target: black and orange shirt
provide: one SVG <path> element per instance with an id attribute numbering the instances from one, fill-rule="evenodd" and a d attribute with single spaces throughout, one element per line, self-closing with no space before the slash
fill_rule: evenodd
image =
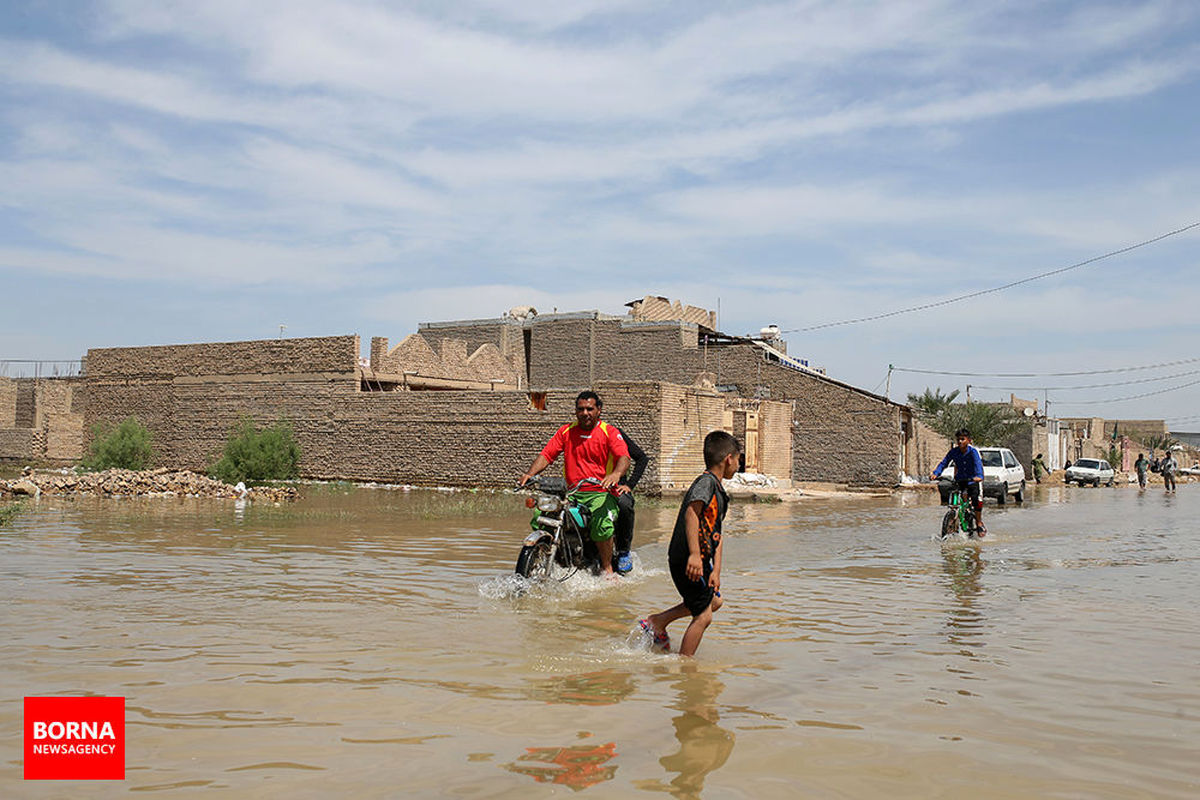
<path id="1" fill-rule="evenodd" d="M 723 519 L 728 507 L 728 497 L 720 480 L 711 472 L 705 471 L 691 485 L 682 502 L 668 550 L 668 558 L 670 562 L 686 561 L 690 555 L 687 537 L 685 513 L 688 507 L 699 500 L 703 505 L 699 523 L 699 543 L 702 559 L 707 569 L 711 563 L 716 548 L 721 540 Z"/>
<path id="2" fill-rule="evenodd" d="M 629 457 L 629 451 L 619 430 L 601 421 L 585 432 L 574 422 L 562 426 L 549 441 L 540 454 L 550 463 L 562 452 L 564 456 L 564 472 L 568 486 L 573 486 L 584 478 L 602 479 L 611 471 L 619 457 Z M 605 491 L 601 486 L 594 484 L 588 484 L 579 488 L 583 491 Z"/>

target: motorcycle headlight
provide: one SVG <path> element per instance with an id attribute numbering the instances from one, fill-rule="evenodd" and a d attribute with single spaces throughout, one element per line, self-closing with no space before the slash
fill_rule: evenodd
<path id="1" fill-rule="evenodd" d="M 559 510 L 561 506 L 561 500 L 555 496 L 549 495 L 539 495 L 537 501 L 537 507 L 539 511 L 546 512 L 551 512 Z"/>

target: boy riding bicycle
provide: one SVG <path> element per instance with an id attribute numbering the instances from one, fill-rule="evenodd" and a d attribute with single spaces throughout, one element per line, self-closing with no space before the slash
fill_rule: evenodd
<path id="1" fill-rule="evenodd" d="M 931 480 L 937 480 L 949 462 L 954 462 L 954 480 L 956 487 L 961 491 L 965 491 L 973 510 L 979 538 L 985 536 L 987 531 L 982 521 L 982 497 L 983 467 L 980 453 L 971 443 L 971 436 L 968 429 L 962 428 L 955 433 L 957 445 L 951 449 L 931 474 Z"/>

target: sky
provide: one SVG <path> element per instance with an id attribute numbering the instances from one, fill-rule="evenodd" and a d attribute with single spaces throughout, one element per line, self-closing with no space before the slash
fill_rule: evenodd
<path id="1" fill-rule="evenodd" d="M 899 399 L 928 388 L 971 390 L 972 400 L 1049 399 L 1051 415 L 1169 419 L 1176 430 L 1200 430 L 1200 227 L 1013 288 L 868 322 L 806 329 L 946 301 L 1077 264 L 1200 223 L 1200 4 L 1173 1 L 1018 3 L 804 1 L 460 0 L 361 2 L 354 0 L 7 0 L 0 13 L 0 360 L 78 360 L 89 348 L 349 334 L 400 341 L 425 321 L 497 317 L 511 307 L 624 314 L 626 302 L 652 293 L 718 311 L 722 331 L 747 335 L 773 323 L 785 331 L 788 350 L 846 382 Z M 908 369 L 981 373 L 975 377 L 917 373 Z"/>

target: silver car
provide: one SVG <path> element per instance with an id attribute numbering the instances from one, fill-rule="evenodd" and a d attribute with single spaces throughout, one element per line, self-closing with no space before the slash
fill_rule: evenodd
<path id="1" fill-rule="evenodd" d="M 1115 472 L 1106 460 L 1082 458 L 1074 463 L 1065 472 L 1063 481 L 1067 484 L 1075 483 L 1081 486 L 1088 484 L 1097 487 L 1103 483 L 1108 486 L 1112 486 L 1114 482 Z"/>
<path id="2" fill-rule="evenodd" d="M 979 447 L 984 475 L 982 490 L 982 496 L 995 498 L 999 504 L 1005 504 L 1010 494 L 1017 503 L 1023 502 L 1026 485 L 1026 479 L 1023 467 L 1010 449 L 997 447 Z M 952 463 L 946 467 L 938 486 L 943 504 L 947 502 L 953 484 L 954 468 Z"/>

